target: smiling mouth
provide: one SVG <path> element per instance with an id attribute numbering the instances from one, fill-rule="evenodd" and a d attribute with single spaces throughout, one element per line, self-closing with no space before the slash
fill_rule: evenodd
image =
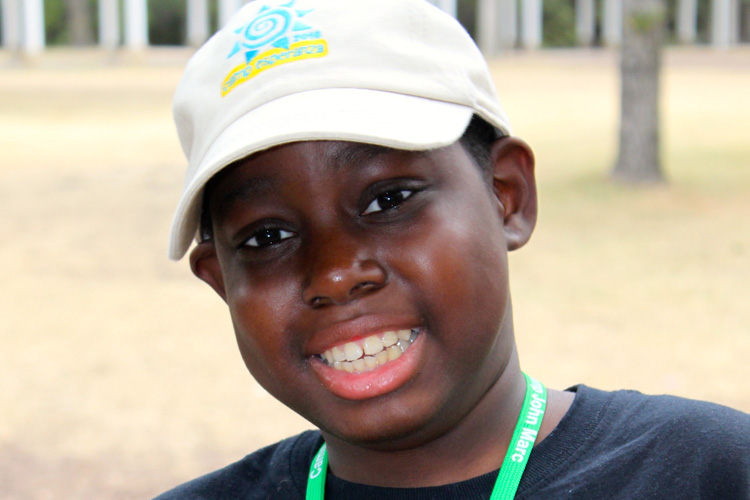
<path id="1" fill-rule="evenodd" d="M 352 373 L 366 373 L 397 359 L 408 350 L 419 335 L 419 329 L 390 330 L 377 335 L 371 335 L 361 340 L 355 341 L 332 347 L 321 354 L 314 356 L 336 370 Z"/>

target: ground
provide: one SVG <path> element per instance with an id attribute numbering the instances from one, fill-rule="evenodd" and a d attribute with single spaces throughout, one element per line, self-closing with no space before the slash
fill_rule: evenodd
<path id="1" fill-rule="evenodd" d="M 170 97 L 189 52 L 163 49 L 141 58 L 112 57 L 98 52 L 51 51 L 37 66 L 24 66 L 0 52 L 0 234 L 0 280 L 0 499 L 96 498 L 102 500 L 150 497 L 182 481 L 235 460 L 258 447 L 310 426 L 278 404 L 250 379 L 237 352 L 225 306 L 209 288 L 192 277 L 186 264 L 166 260 L 167 231 L 182 181 L 184 163 L 170 118 Z M 536 150 L 541 201 L 539 225 L 530 245 L 511 256 L 511 275 L 517 336 L 524 370 L 557 389 L 581 382 L 604 389 L 627 388 L 707 399 L 750 412 L 750 307 L 750 142 L 746 139 L 750 124 L 750 53 L 747 48 L 721 52 L 705 49 L 671 49 L 667 55 L 663 97 L 666 186 L 637 189 L 616 186 L 605 180 L 616 154 L 618 81 L 616 53 L 607 51 L 556 51 L 507 54 L 491 62 L 499 93 L 517 133 Z"/>

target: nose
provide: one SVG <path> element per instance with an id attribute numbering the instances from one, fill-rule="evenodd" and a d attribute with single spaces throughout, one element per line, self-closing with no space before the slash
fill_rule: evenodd
<path id="1" fill-rule="evenodd" d="M 367 250 L 354 239 L 346 239 L 341 237 L 333 238 L 327 237 L 326 243 L 308 252 L 307 266 L 308 274 L 306 282 L 303 288 L 303 301 L 312 307 L 316 308 L 332 305 L 341 305 L 346 304 L 383 287 L 387 281 L 387 273 L 377 260 L 367 256 Z"/>

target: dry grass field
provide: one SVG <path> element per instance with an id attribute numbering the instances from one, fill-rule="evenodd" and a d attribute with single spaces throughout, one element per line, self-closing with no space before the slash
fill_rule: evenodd
<path id="1" fill-rule="evenodd" d="M 0 413 L 0 499 L 147 499 L 175 484 L 240 458 L 246 453 L 310 425 L 274 401 L 250 379 L 236 351 L 228 317 L 219 298 L 190 275 L 186 262 L 172 263 L 165 258 L 168 226 L 182 181 L 183 160 L 171 122 L 170 97 L 188 53 L 181 51 L 157 51 L 138 61 L 113 62 L 100 53 L 51 52 L 35 67 L 22 66 L 0 53 Z M 616 54 L 608 52 L 551 52 L 514 54 L 492 62 L 499 92 L 518 134 L 535 148 L 541 201 L 539 225 L 530 245 L 510 257 L 516 328 L 524 369 L 557 389 L 580 382 L 607 389 L 634 388 L 650 393 L 671 393 L 711 400 L 750 412 L 750 95 L 750 51 L 672 50 L 666 58 L 663 101 L 665 166 L 669 185 L 639 189 L 611 185 L 605 178 L 616 153 L 618 85 Z"/>

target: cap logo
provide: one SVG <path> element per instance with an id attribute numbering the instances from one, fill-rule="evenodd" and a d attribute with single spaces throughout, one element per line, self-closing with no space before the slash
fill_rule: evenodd
<path id="1" fill-rule="evenodd" d="M 265 71 L 280 65 L 307 59 L 323 57 L 328 54 L 327 42 L 321 38 L 321 33 L 305 22 L 304 18 L 315 9 L 296 9 L 297 0 L 283 0 L 283 2 L 267 2 L 260 9 L 255 18 L 234 31 L 238 38 L 228 54 L 227 59 L 233 59 L 240 55 L 244 56 L 244 62 L 233 68 L 224 79 L 221 89 L 222 98 L 238 86 Z"/>

